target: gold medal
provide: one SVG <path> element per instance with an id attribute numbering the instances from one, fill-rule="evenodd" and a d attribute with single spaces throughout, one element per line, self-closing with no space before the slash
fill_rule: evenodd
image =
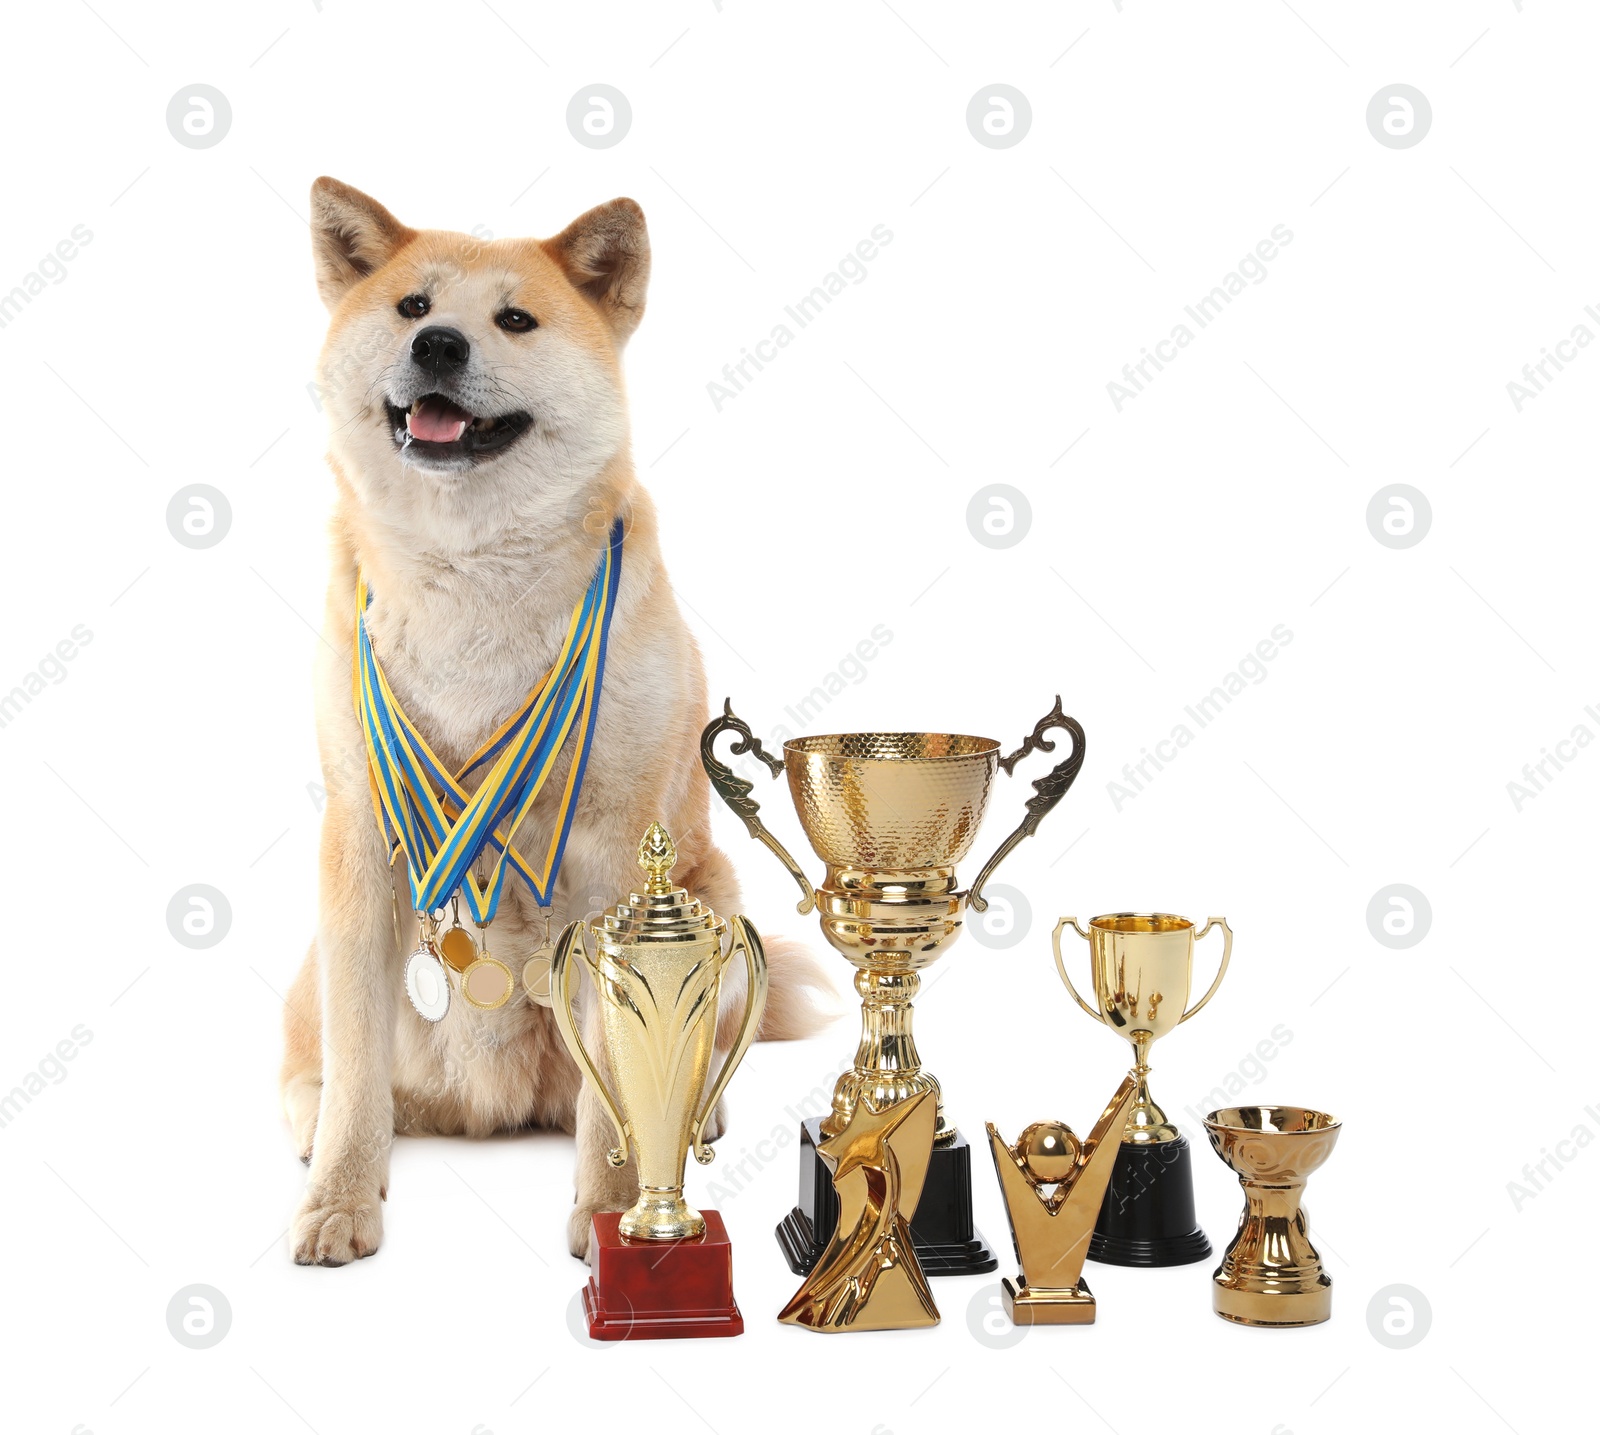
<path id="1" fill-rule="evenodd" d="M 458 900 L 452 899 L 453 924 L 445 933 L 439 944 L 444 961 L 458 973 L 463 974 L 478 960 L 478 951 L 468 931 L 460 924 Z"/>
<path id="2" fill-rule="evenodd" d="M 508 1002 L 514 989 L 514 981 L 509 967 L 489 954 L 487 943 L 487 927 L 480 924 L 480 952 L 462 974 L 461 993 L 470 1005 L 483 1010 L 497 1009 Z"/>
<path id="3" fill-rule="evenodd" d="M 461 993 L 470 1005 L 483 1010 L 497 1009 L 510 999 L 514 985 L 510 968 L 496 958 L 485 956 L 471 963 L 462 976 Z"/>
<path id="4" fill-rule="evenodd" d="M 550 936 L 550 912 L 547 906 L 544 911 L 545 921 L 544 941 L 528 958 L 522 970 L 522 981 L 525 993 L 532 1003 L 545 1007 L 551 1007 L 552 1003 L 550 982 L 553 958 L 553 948 Z"/>

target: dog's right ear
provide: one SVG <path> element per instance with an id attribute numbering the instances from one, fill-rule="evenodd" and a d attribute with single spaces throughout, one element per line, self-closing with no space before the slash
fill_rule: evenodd
<path id="1" fill-rule="evenodd" d="M 330 311 L 336 308 L 350 287 L 388 261 L 399 249 L 416 236 L 414 231 L 401 224 L 382 205 L 358 190 L 326 175 L 314 181 L 311 191 L 311 225 L 318 292 Z"/>

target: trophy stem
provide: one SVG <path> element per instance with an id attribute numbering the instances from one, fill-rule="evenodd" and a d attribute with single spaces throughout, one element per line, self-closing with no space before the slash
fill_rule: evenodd
<path id="1" fill-rule="evenodd" d="M 640 1196 L 636 1204 L 621 1216 L 619 1223 L 620 1234 L 628 1240 L 671 1241 L 691 1239 L 704 1234 L 706 1227 L 703 1217 L 685 1202 L 681 1183 L 674 1187 L 655 1187 L 641 1185 Z"/>
<path id="2" fill-rule="evenodd" d="M 1148 1033 L 1140 1032 L 1129 1038 L 1136 1056 L 1134 1071 L 1137 1082 L 1134 1099 L 1127 1118 L 1122 1139 L 1126 1143 L 1143 1145 L 1169 1142 L 1178 1138 L 1177 1131 L 1150 1093 L 1147 1077 L 1151 1070 L 1148 1057 L 1153 1038 Z"/>
<path id="3" fill-rule="evenodd" d="M 1240 1179 L 1245 1193 L 1247 1209 L 1246 1219 L 1273 1219 L 1291 1222 L 1300 1214 L 1302 1195 L 1306 1182 L 1270 1185 L 1249 1180 Z"/>
<path id="4" fill-rule="evenodd" d="M 1305 1180 L 1270 1183 L 1241 1175 L 1247 1205 L 1238 1230 L 1213 1278 L 1214 1309 L 1227 1320 L 1246 1325 L 1305 1325 L 1327 1320 L 1331 1311 L 1331 1283 L 1310 1240 L 1302 1202 Z"/>
<path id="5" fill-rule="evenodd" d="M 842 1133 L 863 1096 L 878 1110 L 925 1092 L 933 1092 L 936 1106 L 935 1146 L 948 1145 L 958 1133 L 946 1120 L 938 1080 L 923 1069 L 913 1034 L 913 1000 L 921 987 L 920 976 L 914 971 L 878 971 L 858 967 L 853 983 L 861 999 L 861 1035 L 852 1070 L 843 1074 L 835 1085 L 831 1113 L 822 1120 L 821 1132 L 829 1137 Z"/>

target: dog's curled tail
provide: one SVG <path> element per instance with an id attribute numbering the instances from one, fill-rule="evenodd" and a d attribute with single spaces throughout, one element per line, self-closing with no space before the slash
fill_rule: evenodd
<path id="1" fill-rule="evenodd" d="M 758 1031 L 759 1040 L 792 1040 L 814 1035 L 840 1016 L 839 996 L 822 965 L 806 945 L 788 936 L 764 936 L 761 941 L 768 961 L 768 989 L 765 1009 Z"/>

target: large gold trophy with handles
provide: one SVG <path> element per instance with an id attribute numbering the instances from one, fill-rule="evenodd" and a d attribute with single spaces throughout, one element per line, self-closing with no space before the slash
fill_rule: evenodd
<path id="1" fill-rule="evenodd" d="M 767 991 L 767 965 L 759 937 L 742 916 L 725 922 L 669 880 L 676 853 L 666 829 L 653 823 L 640 844 L 639 862 L 647 877 L 643 892 L 634 892 L 593 926 L 575 921 L 564 930 L 553 954 L 551 974 L 552 1011 L 565 1044 L 603 1104 L 617 1139 L 607 1158 L 618 1168 L 635 1158 L 640 1197 L 628 1211 L 596 1213 L 591 1234 L 592 1277 L 583 1293 L 590 1338 L 611 1340 L 740 1334 L 744 1323 L 733 1297 L 729 1237 L 717 1211 L 696 1212 L 683 1198 L 687 1152 L 703 1163 L 714 1159 L 702 1131 L 757 1031 Z M 734 957 L 742 957 L 748 977 L 743 1017 L 737 1037 L 714 1081 L 710 1080 L 722 982 Z M 588 969 L 597 1006 L 598 1063 L 581 1036 L 573 979 L 580 967 Z M 588 936 L 595 938 L 596 955 L 585 949 Z"/>
<path id="2" fill-rule="evenodd" d="M 1052 937 L 1059 976 L 1084 1012 L 1130 1042 L 1136 1057 L 1137 1091 L 1123 1130 L 1121 1145 L 1089 1251 L 1091 1260 L 1130 1266 L 1171 1266 L 1203 1260 L 1211 1255 L 1210 1243 L 1196 1222 L 1190 1146 L 1151 1096 L 1148 1081 L 1151 1044 L 1199 1012 L 1218 990 L 1231 957 L 1232 933 L 1224 917 L 1210 918 L 1197 935 L 1193 921 L 1173 914 L 1124 912 L 1093 917 L 1086 932 L 1071 916 L 1059 920 Z M 1224 941 L 1216 977 L 1200 1000 L 1189 1007 L 1195 943 L 1216 926 Z M 1093 1007 L 1078 993 L 1062 951 L 1061 937 L 1069 926 L 1088 943 Z"/>
<path id="3" fill-rule="evenodd" d="M 782 761 L 769 755 L 730 706 L 706 728 L 701 739 L 702 761 L 715 789 L 755 837 L 779 857 L 802 891 L 801 913 L 817 908 L 826 940 L 856 967 L 854 985 L 861 999 L 861 1037 L 852 1068 L 838 1079 L 828 1114 L 802 1122 L 800 1203 L 778 1228 L 779 1243 L 797 1275 L 812 1271 L 839 1225 L 840 1206 L 827 1158 L 863 1103 L 875 1113 L 928 1094 L 934 1103 L 933 1152 L 915 1205 L 906 1211 L 916 1260 L 928 1275 L 994 1271 L 997 1259 L 972 1222 L 970 1146 L 946 1116 L 937 1079 L 924 1068 L 912 1034 L 912 1007 L 922 973 L 960 934 L 966 906 L 984 912 L 983 886 L 1003 858 L 1033 832 L 1070 787 L 1085 760 L 1085 733 L 1058 700 L 1018 749 L 1004 757 L 994 739 L 937 732 L 872 732 L 801 737 L 785 742 Z M 983 866 L 969 891 L 960 889 L 955 871 L 977 836 L 997 769 L 1010 773 L 1032 751 L 1054 752 L 1053 728 L 1071 734 L 1073 751 L 1033 785 L 1023 820 Z M 752 755 L 787 782 L 804 831 L 826 868 L 817 888 L 761 820 L 752 784 L 715 756 L 714 743 L 724 733 L 734 734 L 733 756 Z"/>

